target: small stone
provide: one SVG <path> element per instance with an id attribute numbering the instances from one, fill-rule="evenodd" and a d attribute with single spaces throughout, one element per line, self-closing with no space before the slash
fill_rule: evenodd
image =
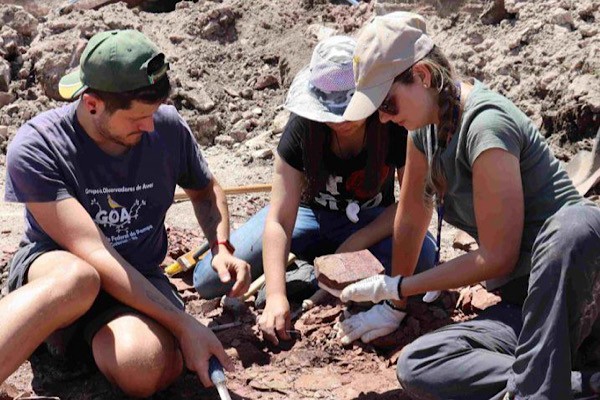
<path id="1" fill-rule="evenodd" d="M 261 116 L 263 113 L 262 109 L 260 107 L 256 107 L 251 110 L 252 114 L 257 117 Z"/>
<path id="2" fill-rule="evenodd" d="M 268 159 L 272 158 L 273 154 L 273 153 L 272 149 L 260 149 L 262 150 L 258 150 L 252 153 L 252 157 L 255 159 Z"/>
<path id="3" fill-rule="evenodd" d="M 277 114 L 273 120 L 272 125 L 272 130 L 274 134 L 282 133 L 284 129 L 287 124 L 288 121 L 290 116 L 290 112 L 286 110 L 283 110 Z"/>
<path id="4" fill-rule="evenodd" d="M 477 243 L 474 238 L 473 238 L 467 233 L 463 231 L 459 230 L 454 238 L 453 244 L 453 248 L 465 251 L 465 252 L 469 252 L 477 249 L 478 247 Z"/>
<path id="5" fill-rule="evenodd" d="M 221 145 L 227 148 L 232 148 L 235 141 L 231 136 L 222 134 L 224 135 L 220 135 L 215 138 L 215 144 Z"/>
<path id="6" fill-rule="evenodd" d="M 223 88 L 224 92 L 233 97 L 238 97 L 240 96 L 240 92 L 232 87 L 226 86 Z"/>
<path id="7" fill-rule="evenodd" d="M 574 22 L 572 14 L 568 10 L 560 9 L 556 9 L 552 14 L 550 18 L 553 23 L 562 26 L 570 28 L 574 27 Z"/>
<path id="8" fill-rule="evenodd" d="M 10 65 L 7 61 L 1 58 L 0 59 L 0 91 L 5 92 L 9 91 L 9 85 L 11 81 L 11 77 L 10 70 L 11 70 Z"/>
<path id="9" fill-rule="evenodd" d="M 501 301 L 500 297 L 482 288 L 480 288 L 473 293 L 472 302 L 473 307 L 483 311 L 487 308 L 496 304 Z"/>
<path id="10" fill-rule="evenodd" d="M 253 98 L 253 94 L 254 94 L 253 90 L 249 88 L 243 88 L 240 93 L 241 97 L 245 99 L 250 100 Z"/>
<path id="11" fill-rule="evenodd" d="M 13 99 L 15 99 L 13 95 L 9 93 L 0 92 L 0 108 L 1 108 L 10 104 L 15 100 Z"/>
<path id="12" fill-rule="evenodd" d="M 485 25 L 494 25 L 499 23 L 510 16 L 508 12 L 505 7 L 504 0 L 494 0 L 484 11 L 480 16 L 481 22 Z"/>
<path id="13" fill-rule="evenodd" d="M 595 36 L 598 32 L 598 28 L 590 24 L 584 24 L 586 25 L 581 24 L 578 28 L 579 31 L 584 38 L 591 37 Z"/>
<path id="14" fill-rule="evenodd" d="M 257 90 L 263 90 L 268 87 L 279 87 L 279 82 L 277 78 L 273 75 L 271 74 L 266 74 L 268 75 L 263 75 L 259 77 L 254 85 L 254 89 Z"/>

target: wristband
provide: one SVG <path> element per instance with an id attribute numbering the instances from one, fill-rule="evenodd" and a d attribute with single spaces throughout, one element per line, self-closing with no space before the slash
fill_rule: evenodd
<path id="1" fill-rule="evenodd" d="M 404 278 L 401 274 L 399 277 L 399 279 L 397 285 L 398 299 L 400 300 L 404 299 L 403 294 L 402 296 L 401 286 Z"/>
<path id="2" fill-rule="evenodd" d="M 392 301 L 388 300 L 385 300 L 384 303 L 386 304 L 394 310 L 404 312 L 408 311 L 405 309 L 407 308 L 401 308 L 395 305 Z"/>
<path id="3" fill-rule="evenodd" d="M 212 252 L 215 246 L 224 245 L 232 255 L 235 251 L 235 247 L 231 244 L 229 240 L 227 240 L 229 239 L 221 241 L 217 240 L 211 245 L 211 252 Z"/>

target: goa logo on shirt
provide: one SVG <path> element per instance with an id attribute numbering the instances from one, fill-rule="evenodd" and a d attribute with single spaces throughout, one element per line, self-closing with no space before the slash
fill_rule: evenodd
<path id="1" fill-rule="evenodd" d="M 117 232 L 126 231 L 130 228 L 128 226 L 132 220 L 138 217 L 140 208 L 147 203 L 143 200 L 141 201 L 137 199 L 135 201 L 129 209 L 121 205 L 108 194 L 107 197 L 107 201 L 108 209 L 103 209 L 101 205 L 95 197 L 90 203 L 93 206 L 98 206 L 98 211 L 94 214 L 92 214 L 96 223 L 100 226 L 115 228 Z"/>

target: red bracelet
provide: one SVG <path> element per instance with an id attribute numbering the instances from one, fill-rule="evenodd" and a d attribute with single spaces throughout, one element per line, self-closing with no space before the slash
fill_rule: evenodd
<path id="1" fill-rule="evenodd" d="M 222 241 L 216 240 L 211 246 L 211 251 L 213 250 L 215 246 L 224 245 L 229 251 L 232 255 L 235 251 L 235 247 L 231 244 L 229 240 L 226 240 Z"/>

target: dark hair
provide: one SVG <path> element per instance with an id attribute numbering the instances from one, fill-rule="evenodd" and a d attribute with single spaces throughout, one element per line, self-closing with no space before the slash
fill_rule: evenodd
<path id="1" fill-rule="evenodd" d="M 168 98 L 171 90 L 171 86 L 167 74 L 155 83 L 155 84 L 130 91 L 118 93 L 109 92 L 92 89 L 87 89 L 86 93 L 95 95 L 101 99 L 105 104 L 107 111 L 111 114 L 118 110 L 130 109 L 132 101 L 139 101 L 148 104 L 154 104 L 162 102 Z"/>
<path id="2" fill-rule="evenodd" d="M 305 169 L 306 186 L 305 194 L 311 198 L 315 197 L 324 187 L 330 173 L 325 166 L 324 154 L 331 141 L 332 130 L 324 123 L 309 121 L 309 130 L 303 148 L 303 154 Z M 383 167 L 386 161 L 389 138 L 386 126 L 380 122 L 376 112 L 367 119 L 365 129 L 365 137 L 367 152 L 367 158 L 363 191 L 373 197 L 378 192 L 383 181 L 382 176 L 385 170 Z"/>
<path id="3" fill-rule="evenodd" d="M 454 84 L 458 78 L 449 61 L 438 47 L 434 47 L 422 60 L 417 62 L 428 67 L 432 75 L 431 87 L 437 89 L 438 93 L 439 124 L 437 128 L 437 147 L 435 147 L 427 177 L 425 199 L 431 204 L 435 194 L 436 201 L 441 202 L 447 187 L 447 183 L 441 160 L 441 156 L 446 147 L 448 142 L 456 130 L 460 120 L 460 110 L 459 88 Z M 413 66 L 396 77 L 395 81 L 406 84 L 414 83 Z"/>

